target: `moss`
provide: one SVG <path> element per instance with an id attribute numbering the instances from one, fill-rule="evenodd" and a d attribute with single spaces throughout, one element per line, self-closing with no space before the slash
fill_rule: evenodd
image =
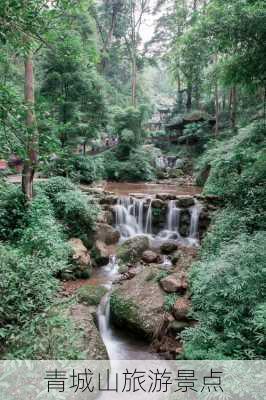
<path id="1" fill-rule="evenodd" d="M 110 303 L 111 315 L 112 321 L 115 325 L 123 327 L 129 330 L 137 331 L 141 331 L 143 334 L 141 327 L 142 324 L 138 317 L 137 306 L 130 300 L 123 297 L 116 292 L 113 292 L 110 299 Z"/>
<path id="2" fill-rule="evenodd" d="M 83 303 L 87 305 L 98 306 L 102 298 L 107 292 L 108 291 L 105 287 L 101 286 L 98 287 L 90 285 L 86 285 L 81 288 L 77 291 L 77 298 L 79 302 L 79 303 Z"/>

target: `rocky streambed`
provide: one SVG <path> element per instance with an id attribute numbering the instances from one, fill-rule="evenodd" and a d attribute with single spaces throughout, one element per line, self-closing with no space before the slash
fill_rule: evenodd
<path id="1" fill-rule="evenodd" d="M 88 343 L 87 355 L 95 359 L 104 359 L 107 355 L 112 359 L 151 359 L 158 356 L 168 359 L 182 358 L 182 346 L 180 335 L 184 329 L 196 323 L 190 317 L 190 294 L 188 280 L 188 270 L 192 263 L 196 259 L 200 241 L 209 225 L 212 213 L 219 205 L 219 198 L 205 198 L 198 194 L 192 195 L 165 193 L 146 196 L 139 195 L 122 197 L 115 194 L 96 189 L 86 188 L 85 192 L 97 196 L 102 208 L 95 229 L 92 247 L 89 252 L 81 241 L 73 238 L 70 242 L 74 252 L 73 259 L 77 270 L 67 272 L 75 279 L 83 277 L 88 273 L 89 279 L 65 283 L 65 292 L 75 293 L 78 302 L 70 311 L 76 326 L 84 326 L 84 331 L 90 334 L 83 341 L 83 348 Z M 70 279 L 65 274 L 62 279 Z M 88 345 L 91 335 L 94 338 Z"/>

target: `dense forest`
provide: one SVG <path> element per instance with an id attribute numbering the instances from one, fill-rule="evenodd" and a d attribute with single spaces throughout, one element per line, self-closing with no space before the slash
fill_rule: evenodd
<path id="1" fill-rule="evenodd" d="M 265 191 L 266 164 L 265 145 L 266 121 L 266 4 L 263 0 L 0 0 L 0 336 L 0 359 L 103 359 L 116 357 L 105 346 L 104 333 L 95 322 L 96 309 L 101 310 L 109 301 L 112 324 L 130 333 L 134 340 L 146 339 L 148 351 L 166 358 L 191 360 L 264 359 L 266 346 Z M 90 315 L 87 329 L 87 354 L 82 344 L 81 313 Z M 96 282 L 102 272 L 113 282 L 111 292 Z"/>

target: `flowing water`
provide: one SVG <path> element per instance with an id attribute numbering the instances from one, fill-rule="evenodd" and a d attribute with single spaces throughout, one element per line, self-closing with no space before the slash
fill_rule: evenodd
<path id="1" fill-rule="evenodd" d="M 172 200 L 168 201 L 168 210 L 164 228 L 159 233 L 155 234 L 154 231 L 152 215 L 152 197 L 140 198 L 125 196 L 120 196 L 114 208 L 115 210 L 115 228 L 121 233 L 121 241 L 123 241 L 134 236 L 144 234 L 148 235 L 150 239 L 158 243 L 168 240 L 174 240 L 180 243 L 194 245 L 198 245 L 199 236 L 198 231 L 199 220 L 201 211 L 201 206 L 195 201 L 195 205 L 189 208 L 190 218 L 190 223 L 189 236 L 184 238 L 180 234 L 180 222 L 181 208 L 176 207 L 176 201 Z"/>
<path id="2" fill-rule="evenodd" d="M 118 266 L 115 257 L 111 255 L 109 264 L 101 269 L 97 272 L 98 278 L 101 274 L 102 282 L 109 290 L 109 291 L 104 297 L 99 305 L 97 314 L 98 326 L 100 333 L 107 350 L 110 360 L 145 360 L 158 359 L 158 355 L 149 352 L 149 345 L 145 342 L 137 339 L 133 336 L 116 328 L 111 324 L 110 317 L 110 298 L 112 286 L 112 282 L 118 277 Z"/>
<path id="3" fill-rule="evenodd" d="M 159 233 L 155 234 L 154 230 L 152 214 L 152 196 L 148 195 L 145 197 L 121 196 L 114 207 L 115 213 L 115 228 L 121 233 L 121 241 L 143 234 L 149 236 L 151 243 L 158 243 L 159 245 L 166 240 L 171 240 L 188 245 L 198 245 L 199 241 L 198 227 L 201 210 L 201 206 L 195 201 L 195 205 L 189 208 L 190 218 L 190 223 L 189 234 L 187 238 L 183 238 L 180 234 L 180 217 L 182 210 L 176 206 L 176 201 L 171 199 L 168 203 L 168 209 L 166 216 L 164 227 Z M 99 279 L 109 290 L 107 294 L 102 300 L 99 306 L 97 315 L 99 330 L 106 347 L 111 360 L 147 360 L 158 359 L 158 355 L 150 353 L 148 344 L 142 341 L 138 340 L 132 335 L 117 329 L 111 324 L 110 317 L 110 298 L 113 282 L 118 276 L 118 267 L 115 255 L 111 256 L 109 264 L 96 272 L 96 280 Z M 169 257 L 164 256 L 162 264 L 165 268 L 171 268 L 172 264 Z"/>

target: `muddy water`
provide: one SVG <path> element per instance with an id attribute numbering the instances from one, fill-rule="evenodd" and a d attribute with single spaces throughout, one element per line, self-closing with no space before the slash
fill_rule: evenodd
<path id="1" fill-rule="evenodd" d="M 104 189 L 105 191 L 112 192 L 119 196 L 126 196 L 131 194 L 135 194 L 151 196 L 164 193 L 164 194 L 181 195 L 189 195 L 193 196 L 201 193 L 201 188 L 196 186 L 190 185 L 180 185 L 168 183 L 142 183 L 144 182 L 137 183 L 115 182 L 109 182 L 105 184 Z"/>

